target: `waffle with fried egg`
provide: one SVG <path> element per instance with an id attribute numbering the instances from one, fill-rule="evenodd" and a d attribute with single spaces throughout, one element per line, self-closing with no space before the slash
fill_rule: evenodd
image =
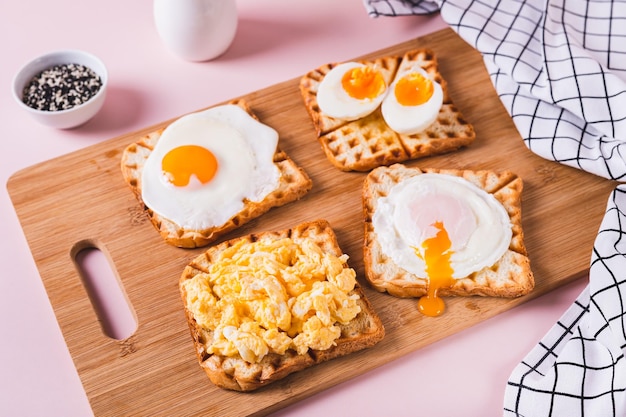
<path id="1" fill-rule="evenodd" d="M 323 253 L 337 257 L 343 256 L 334 232 L 326 220 L 318 220 L 301 224 L 287 230 L 261 232 L 226 241 L 208 248 L 204 253 L 192 260 L 182 273 L 179 284 L 182 299 L 198 362 L 210 380 L 220 388 L 238 391 L 252 391 L 284 378 L 290 374 L 338 357 L 346 355 L 372 346 L 383 339 L 385 332 L 384 326 L 356 280 L 353 287 L 347 294 L 355 299 L 359 311 L 349 322 L 336 324 L 340 330 L 338 338 L 326 349 L 309 349 L 305 352 L 299 352 L 291 347 L 281 354 L 271 351 L 257 361 L 246 361 L 237 351 L 231 354 L 217 353 L 212 350 L 216 337 L 216 330 L 198 323 L 203 319 L 194 315 L 194 311 L 199 311 L 211 317 L 226 313 L 218 307 L 217 303 L 207 302 L 194 310 L 193 304 L 199 297 L 190 294 L 187 289 L 190 281 L 201 275 L 217 274 L 219 279 L 220 273 L 212 270 L 223 258 L 231 259 L 240 254 L 241 245 L 265 241 L 273 243 L 288 239 L 299 244 L 310 240 L 320 248 Z M 236 273 L 238 277 L 249 272 L 250 263 L 246 262 L 244 267 L 247 271 Z M 344 268 L 350 269 L 345 258 L 340 258 Z M 262 274 L 257 271 L 253 275 L 257 281 L 262 278 Z M 229 301 L 228 306 L 238 305 L 242 301 Z M 250 257 L 259 257 L 259 253 L 253 252 Z M 320 313 L 308 313 L 314 318 Z M 213 294 L 224 294 L 216 290 Z M 235 250 L 235 254 L 227 252 Z"/>
<path id="2" fill-rule="evenodd" d="M 451 152 L 472 144 L 475 139 L 474 128 L 463 116 L 450 97 L 445 79 L 440 74 L 435 54 L 429 49 L 419 49 L 406 52 L 403 56 L 391 56 L 370 60 L 358 60 L 357 62 L 373 66 L 381 69 L 386 83 L 389 87 L 396 74 L 415 64 L 425 70 L 443 89 L 443 103 L 435 121 L 421 132 L 412 134 L 400 134 L 391 129 L 384 120 L 380 108 L 365 117 L 350 121 L 333 118 L 320 109 L 317 99 L 319 87 L 326 75 L 339 64 L 335 63 L 326 64 L 307 73 L 300 80 L 299 88 L 305 106 L 312 122 L 325 155 L 334 166 L 343 171 L 369 171 L 376 167 Z"/>
<path id="3" fill-rule="evenodd" d="M 121 170 L 125 181 L 132 191 L 148 216 L 152 224 L 167 243 L 177 247 L 188 248 L 204 247 L 225 234 L 260 216 L 273 208 L 293 202 L 304 196 L 312 188 L 312 181 L 304 170 L 300 167 L 283 151 L 277 146 L 274 153 L 273 162 L 280 172 L 278 187 L 259 202 L 244 200 L 243 209 L 223 223 L 213 227 L 201 228 L 184 227 L 152 210 L 142 201 L 142 172 L 147 160 L 165 129 L 160 129 L 140 137 L 125 148 L 121 160 Z M 234 104 L 242 108 L 252 117 L 259 121 L 246 101 L 242 99 L 234 101 L 228 104 Z"/>
<path id="4" fill-rule="evenodd" d="M 364 182 L 362 194 L 364 219 L 364 260 L 367 279 L 375 289 L 401 298 L 423 297 L 428 291 L 428 278 L 421 276 L 417 276 L 398 266 L 382 249 L 380 240 L 372 221 L 378 207 L 380 199 L 386 197 L 394 186 L 410 178 L 427 173 L 446 174 L 463 178 L 494 196 L 504 207 L 510 219 L 512 235 L 508 248 L 494 264 L 455 281 L 453 285 L 439 289 L 440 296 L 469 296 L 474 295 L 498 297 L 518 297 L 529 293 L 534 287 L 534 278 L 524 241 L 524 236 L 521 217 L 521 195 L 523 187 L 522 179 L 510 171 L 496 172 L 487 170 L 429 169 L 409 168 L 402 164 L 395 164 L 389 167 L 380 167 L 373 170 L 368 174 Z"/>

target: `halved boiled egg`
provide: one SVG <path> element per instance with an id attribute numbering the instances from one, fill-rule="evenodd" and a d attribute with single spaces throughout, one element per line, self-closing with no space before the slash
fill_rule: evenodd
<path id="1" fill-rule="evenodd" d="M 317 98 L 318 105 L 323 112 L 332 117 L 347 120 L 355 120 L 366 116 L 374 111 L 381 103 L 387 90 L 387 85 L 382 73 L 375 67 L 355 62 L 348 62 L 337 65 L 327 73 L 318 87 Z"/>
<path id="2" fill-rule="evenodd" d="M 426 310 L 438 315 L 443 307 L 442 301 L 437 301 L 437 289 L 452 286 L 455 281 L 496 263 L 508 249 L 512 236 L 512 225 L 506 209 L 494 196 L 461 177 L 444 174 L 425 173 L 402 181 L 393 187 L 387 196 L 379 199 L 372 222 L 383 252 L 398 266 L 417 277 L 429 279 L 429 291 L 426 300 L 419 303 L 439 303 L 437 308 Z"/>
<path id="3" fill-rule="evenodd" d="M 415 65 L 398 73 L 391 85 L 388 93 L 383 100 L 381 109 L 384 120 L 390 128 L 399 133 L 408 135 L 418 133 L 424 130 L 436 120 L 443 103 L 443 90 L 439 83 L 433 80 L 427 72 L 418 65 Z"/>
<path id="4" fill-rule="evenodd" d="M 142 201 L 153 211 L 185 228 L 199 230 L 221 225 L 243 209 L 245 199 L 256 202 L 261 201 L 278 186 L 280 172 L 272 161 L 278 142 L 278 133 L 272 128 L 257 121 L 237 105 L 224 105 L 184 116 L 169 125 L 163 132 L 143 167 L 141 181 Z"/>

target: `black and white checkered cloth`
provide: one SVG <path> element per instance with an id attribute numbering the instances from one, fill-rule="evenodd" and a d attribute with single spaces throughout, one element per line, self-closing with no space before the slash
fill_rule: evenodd
<path id="1" fill-rule="evenodd" d="M 370 16 L 393 16 L 439 12 L 444 20 L 468 43 L 481 53 L 495 89 L 527 147 L 537 155 L 609 179 L 626 182 L 626 1 L 572 0 L 481 1 L 461 0 L 362 0 Z M 599 230 L 591 256 L 589 284 L 577 300 L 541 341 L 513 371 L 506 386 L 503 412 L 505 416 L 566 416 L 626 416 L 626 234 L 626 185 L 619 185 L 609 197 L 605 216 Z"/>

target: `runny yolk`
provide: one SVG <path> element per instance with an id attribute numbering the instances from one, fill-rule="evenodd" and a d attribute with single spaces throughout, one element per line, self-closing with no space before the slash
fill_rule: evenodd
<path id="1" fill-rule="evenodd" d="M 202 184 L 208 183 L 214 176 L 217 170 L 218 165 L 217 160 L 213 153 L 207 149 L 203 147 L 195 145 L 184 145 L 172 149 L 166 153 L 162 160 L 162 171 L 167 178 L 173 185 L 183 187 L 189 184 L 191 176 L 195 175 Z"/>
<path id="2" fill-rule="evenodd" d="M 395 97 L 399 104 L 407 106 L 416 106 L 427 102 L 433 94 L 434 90 L 433 82 L 429 78 L 418 72 L 411 72 L 398 80 L 394 90 Z"/>
<path id="3" fill-rule="evenodd" d="M 454 271 L 450 263 L 450 258 L 453 252 L 450 250 L 451 244 L 448 234 L 442 222 L 437 221 L 432 225 L 439 230 L 435 236 L 427 239 L 422 244 L 424 251 L 422 256 L 416 247 L 414 252 L 425 261 L 426 266 L 425 270 L 428 278 L 428 285 L 427 294 L 421 297 L 418 303 L 418 309 L 424 314 L 432 317 L 439 316 L 445 309 L 445 303 L 438 295 L 439 289 L 452 286 L 454 282 L 452 275 Z"/>
<path id="4" fill-rule="evenodd" d="M 368 66 L 360 66 L 347 71 L 342 78 L 342 86 L 349 96 L 358 100 L 369 99 L 373 99 L 377 97 L 385 91 L 386 85 L 381 72 Z"/>

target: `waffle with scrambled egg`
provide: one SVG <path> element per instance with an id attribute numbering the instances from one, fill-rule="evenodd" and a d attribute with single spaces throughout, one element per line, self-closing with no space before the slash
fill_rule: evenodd
<path id="1" fill-rule="evenodd" d="M 382 68 L 386 84 L 389 85 L 396 73 L 404 68 L 416 63 L 431 75 L 442 87 L 444 96 L 443 103 L 436 120 L 422 132 L 408 135 L 395 132 L 385 122 L 379 108 L 365 117 L 352 121 L 343 121 L 326 115 L 320 108 L 316 99 L 319 86 L 327 73 L 338 64 L 334 63 L 326 64 L 307 73 L 301 78 L 299 87 L 306 108 L 317 133 L 318 139 L 327 158 L 333 165 L 343 171 L 369 171 L 376 167 L 454 151 L 474 143 L 475 133 L 473 126 L 465 120 L 462 114 L 453 102 L 448 92 L 447 84 L 438 69 L 437 57 L 430 49 L 418 49 L 406 52 L 403 56 L 391 56 L 370 60 L 360 60 L 354 61 Z"/>
<path id="2" fill-rule="evenodd" d="M 290 374 L 331 359 L 373 346 L 384 337 L 384 327 L 356 280 L 355 271 L 347 265 L 347 255 L 342 253 L 334 233 L 328 222 L 319 220 L 302 224 L 288 230 L 258 233 L 227 241 L 211 247 L 191 262 L 185 269 L 180 279 L 179 286 L 198 361 L 212 382 L 221 388 L 239 391 L 251 391 L 283 378 Z"/>

